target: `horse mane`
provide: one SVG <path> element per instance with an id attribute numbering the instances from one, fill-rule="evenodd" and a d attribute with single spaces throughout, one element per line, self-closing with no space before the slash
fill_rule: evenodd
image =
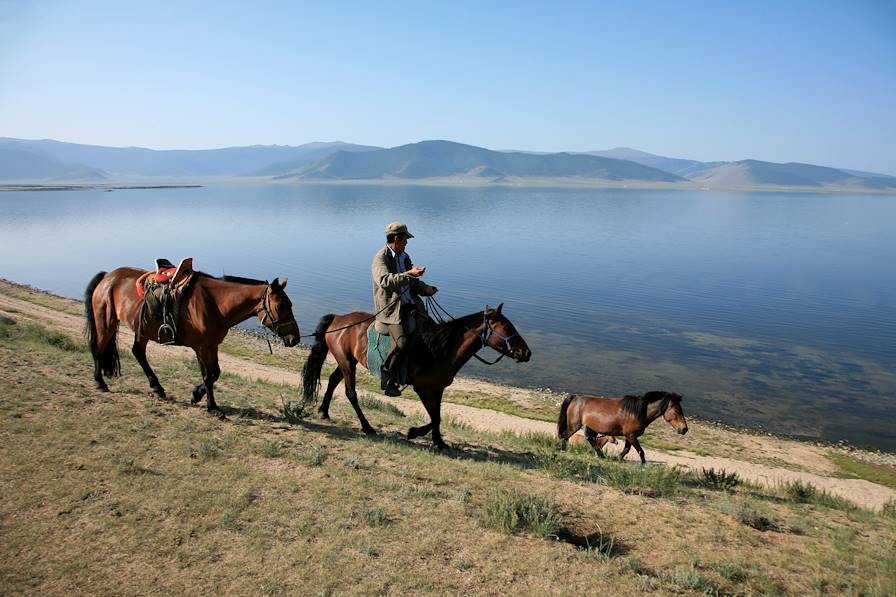
<path id="1" fill-rule="evenodd" d="M 629 414 L 641 420 L 646 419 L 646 414 L 648 405 L 657 401 L 662 401 L 659 407 L 660 412 L 664 412 L 668 408 L 669 402 L 673 400 L 673 397 L 680 399 L 679 395 L 663 391 L 649 391 L 642 396 L 628 395 L 624 396 L 620 402 L 620 409 Z"/>
<path id="2" fill-rule="evenodd" d="M 268 285 L 267 281 L 260 280 L 238 276 L 226 275 L 219 277 L 214 276 L 201 271 L 194 271 L 195 274 L 201 277 L 247 285 L 259 285 L 263 284 Z"/>
<path id="3" fill-rule="evenodd" d="M 440 324 L 427 322 L 421 322 L 420 336 L 432 355 L 438 359 L 449 355 L 447 354 L 453 339 L 457 334 L 465 332 L 471 323 L 482 320 L 482 312 L 480 311 L 449 321 Z"/>

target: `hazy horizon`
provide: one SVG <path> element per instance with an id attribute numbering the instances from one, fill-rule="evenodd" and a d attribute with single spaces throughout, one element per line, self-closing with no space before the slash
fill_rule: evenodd
<path id="1" fill-rule="evenodd" d="M 0 136 L 30 139 L 50 139 L 93 145 L 158 149 L 204 149 L 258 145 L 296 145 L 323 140 L 390 147 L 436 138 L 499 150 L 575 153 L 627 146 L 658 155 L 702 161 L 753 159 L 780 163 L 799 162 L 896 175 L 896 36 L 896 9 L 892 3 L 873 1 L 851 3 L 718 5 L 714 3 L 613 5 L 571 4 L 558 8 L 512 3 L 429 5 L 398 3 L 326 6 L 273 3 L 250 10 L 236 3 L 127 5 L 103 0 L 73 4 L 52 1 L 0 3 Z"/>

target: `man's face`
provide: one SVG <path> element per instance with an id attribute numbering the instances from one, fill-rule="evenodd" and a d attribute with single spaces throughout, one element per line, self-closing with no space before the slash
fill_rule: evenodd
<path id="1" fill-rule="evenodd" d="M 397 234 L 394 243 L 396 252 L 403 252 L 407 246 L 408 240 L 407 236 L 402 234 Z"/>

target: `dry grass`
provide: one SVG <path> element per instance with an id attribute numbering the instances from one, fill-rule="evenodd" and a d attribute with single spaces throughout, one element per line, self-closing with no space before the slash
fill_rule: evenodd
<path id="1" fill-rule="evenodd" d="M 478 433 L 462 424 L 451 427 L 455 447 L 444 454 L 431 451 L 428 439 L 407 442 L 402 434 L 416 419 L 368 404 L 368 415 L 382 434 L 367 440 L 354 429 L 354 414 L 343 400 L 334 403 L 330 422 L 308 419 L 288 421 L 281 412 L 284 398 L 297 397 L 298 389 L 223 375 L 217 389 L 230 420 L 221 422 L 188 404 L 197 375 L 194 364 L 170 358 L 153 362 L 173 401 L 155 400 L 134 360 L 122 354 L 123 378 L 111 380 L 112 394 L 93 390 L 89 354 L 56 340 L 52 330 L 33 330 L 7 312 L 0 324 L 0 515 L 0 576 L 5 593 L 50 594 L 77 593 L 360 593 L 568 594 L 602 592 L 634 596 L 649 591 L 685 594 L 857 592 L 882 595 L 896 592 L 896 520 L 856 509 L 845 510 L 811 500 L 803 504 L 741 484 L 726 491 L 708 489 L 671 470 L 628 463 L 598 463 L 585 451 L 556 452 L 551 437 Z"/>

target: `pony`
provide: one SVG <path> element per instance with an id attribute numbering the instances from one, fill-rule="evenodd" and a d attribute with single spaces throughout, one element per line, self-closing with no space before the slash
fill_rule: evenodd
<path id="1" fill-rule="evenodd" d="M 413 439 L 431 432 L 433 445 L 439 449 L 448 448 L 440 433 L 440 408 L 444 391 L 453 381 L 457 373 L 480 349 L 487 346 L 510 358 L 519 363 L 528 361 L 531 357 L 531 350 L 512 324 L 502 313 L 503 303 L 494 309 L 486 306 L 485 310 L 438 324 L 426 318 L 420 317 L 421 330 L 408 351 L 408 375 L 410 383 L 422 402 L 430 418 L 430 424 L 409 429 L 408 438 Z M 358 402 L 355 381 L 357 363 L 367 368 L 368 326 L 363 324 L 374 319 L 374 315 L 362 311 L 343 315 L 328 314 L 322 317 L 315 333 L 317 339 L 303 369 L 303 397 L 306 402 L 313 399 L 319 388 L 321 369 L 328 353 L 332 353 L 338 365 L 329 378 L 326 390 L 318 410 L 324 420 L 329 418 L 329 407 L 335 388 L 344 381 L 346 394 L 358 417 L 364 434 L 375 434 L 375 430 L 366 419 Z"/>
<path id="2" fill-rule="evenodd" d="M 296 345 L 300 339 L 300 332 L 292 312 L 292 304 L 285 292 L 287 281 L 276 278 L 271 282 L 232 276 L 217 278 L 197 271 L 181 300 L 182 308 L 178 320 L 177 343 L 194 349 L 201 371 L 202 381 L 192 392 L 191 404 L 197 404 L 203 396 L 207 396 L 207 410 L 221 418 L 226 418 L 215 402 L 213 386 L 220 374 L 218 347 L 232 327 L 256 314 L 262 324 L 279 336 L 287 348 Z M 136 333 L 132 352 L 148 379 L 151 390 L 160 398 L 166 398 L 166 393 L 145 357 L 148 340 L 157 338 L 161 321 L 141 322 L 142 302 L 136 291 L 136 280 L 147 271 L 126 266 L 108 272 L 99 272 L 90 281 L 85 291 L 86 335 L 94 363 L 94 378 L 98 391 L 110 391 L 103 376 L 120 376 L 120 366 L 117 341 L 118 324 L 123 321 Z"/>
<path id="3" fill-rule="evenodd" d="M 646 463 L 644 452 L 637 438 L 641 436 L 649 424 L 661 416 L 680 434 L 687 434 L 688 428 L 681 405 L 682 396 L 675 393 L 660 391 L 651 391 L 639 397 L 629 395 L 621 397 L 570 396 L 562 402 L 558 419 L 557 432 L 564 450 L 569 438 L 584 426 L 586 438 L 599 457 L 605 458 L 602 448 L 613 436 L 623 436 L 626 441 L 619 460 L 624 459 L 632 446 L 639 454 L 642 464 Z M 604 436 L 598 439 L 597 434 Z"/>

